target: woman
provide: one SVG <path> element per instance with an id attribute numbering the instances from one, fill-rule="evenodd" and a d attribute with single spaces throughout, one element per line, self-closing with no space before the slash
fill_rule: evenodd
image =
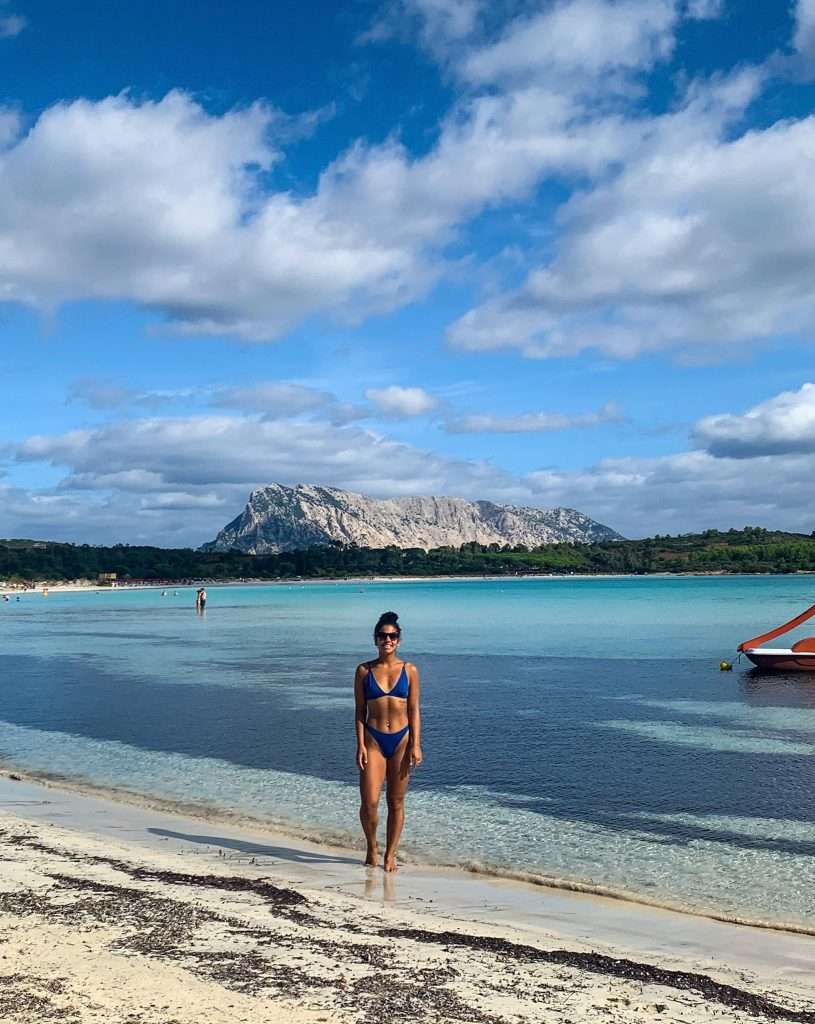
<path id="1" fill-rule="evenodd" d="M 402 633 L 395 612 L 384 612 L 374 628 L 374 639 L 378 652 L 378 658 L 357 667 L 354 684 L 356 711 L 357 763 L 360 773 L 360 819 L 367 843 L 366 865 L 376 866 L 378 860 L 377 833 L 379 800 L 383 782 L 387 777 L 387 841 L 383 865 L 385 872 L 397 871 L 396 855 L 404 821 L 404 800 L 408 785 L 410 769 L 422 763 L 420 736 L 420 679 L 415 666 L 396 657 Z"/>

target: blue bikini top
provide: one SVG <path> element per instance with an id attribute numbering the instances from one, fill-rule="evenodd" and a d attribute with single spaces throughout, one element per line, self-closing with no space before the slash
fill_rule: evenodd
<path id="1" fill-rule="evenodd" d="M 376 679 L 370 667 L 364 683 L 364 692 L 366 701 L 374 700 L 386 696 L 404 699 L 408 699 L 409 682 L 404 663 L 399 677 L 393 688 L 388 691 L 383 691 Z"/>

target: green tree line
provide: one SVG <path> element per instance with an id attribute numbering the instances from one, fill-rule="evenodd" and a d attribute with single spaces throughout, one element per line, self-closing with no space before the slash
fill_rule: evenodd
<path id="1" fill-rule="evenodd" d="M 670 572 L 730 572 L 767 573 L 815 571 L 815 535 L 774 532 L 758 527 L 747 527 L 741 530 L 708 530 L 701 533 L 589 544 L 559 543 L 530 548 L 468 543 L 459 547 L 421 548 L 364 548 L 334 544 L 277 554 L 250 555 L 237 551 L 203 552 L 187 548 L 171 549 L 143 546 L 117 545 L 108 547 L 25 540 L 0 540 L 0 579 L 11 582 L 94 580 L 102 573 L 116 573 L 119 579 L 179 582 L 186 580 L 325 578 L 368 576 L 500 575 L 535 573 L 546 574 L 572 573 L 607 574 Z"/>

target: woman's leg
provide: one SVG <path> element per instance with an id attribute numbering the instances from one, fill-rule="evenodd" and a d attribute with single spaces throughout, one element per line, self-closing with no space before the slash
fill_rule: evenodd
<path id="1" fill-rule="evenodd" d="M 387 843 L 383 867 L 386 872 L 395 872 L 397 868 L 396 856 L 404 822 L 404 801 L 409 782 L 409 756 L 408 751 L 409 733 L 400 744 L 396 751 L 387 763 L 387 800 L 388 808 L 387 831 Z"/>
<path id="2" fill-rule="evenodd" d="M 378 806 L 383 782 L 385 778 L 387 762 L 374 740 L 367 736 L 367 767 L 360 774 L 360 820 L 367 844 L 366 865 L 376 866 L 378 857 L 377 844 Z"/>

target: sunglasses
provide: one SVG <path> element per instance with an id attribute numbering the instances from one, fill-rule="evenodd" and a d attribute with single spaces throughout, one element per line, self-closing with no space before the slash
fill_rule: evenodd
<path id="1" fill-rule="evenodd" d="M 400 633 L 396 632 L 378 632 L 374 635 L 376 640 L 382 642 L 389 640 L 398 641 L 400 638 Z"/>

